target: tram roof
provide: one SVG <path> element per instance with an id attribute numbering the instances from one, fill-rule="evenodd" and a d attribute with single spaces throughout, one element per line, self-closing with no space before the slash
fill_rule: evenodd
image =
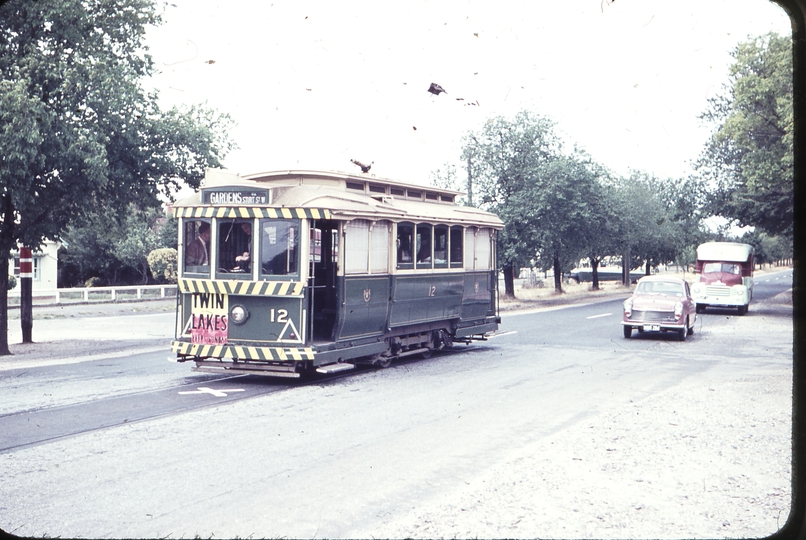
<path id="1" fill-rule="evenodd" d="M 338 172 L 294 170 L 256 173 L 242 176 L 222 169 L 208 169 L 199 193 L 175 203 L 173 207 L 209 207 L 234 205 L 205 203 L 204 192 L 219 190 L 268 190 L 268 204 L 252 204 L 244 206 L 296 209 L 316 209 L 327 210 L 332 217 L 339 219 L 388 219 L 396 221 L 425 221 L 481 225 L 499 229 L 503 227 L 502 221 L 494 214 L 475 208 L 455 205 L 455 198 L 463 192 L 427 186 L 416 185 L 376 177 Z"/>

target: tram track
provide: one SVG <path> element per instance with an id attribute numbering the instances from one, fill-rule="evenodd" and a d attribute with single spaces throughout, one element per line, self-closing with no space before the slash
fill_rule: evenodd
<path id="1" fill-rule="evenodd" d="M 95 399 L 91 396 L 81 402 L 22 410 L 0 415 L 0 454 L 12 452 L 20 449 L 94 432 L 214 407 L 309 386 L 334 384 L 345 378 L 407 366 L 424 360 L 416 357 L 408 357 L 395 362 L 387 368 L 359 364 L 352 370 L 329 374 L 314 374 L 298 379 L 277 379 L 259 375 L 223 375 L 218 378 L 201 378 L 197 381 L 157 389 L 136 391 Z M 434 352 L 430 360 L 454 356 L 472 349 L 457 347 Z"/>

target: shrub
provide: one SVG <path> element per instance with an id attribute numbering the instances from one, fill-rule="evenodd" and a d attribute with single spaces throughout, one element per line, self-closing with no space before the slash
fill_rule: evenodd
<path id="1" fill-rule="evenodd" d="M 177 262 L 177 250 L 172 248 L 159 248 L 150 252 L 147 257 L 147 261 L 152 274 L 156 280 L 171 283 L 177 283 L 177 271 L 178 267 Z"/>
<path id="2" fill-rule="evenodd" d="M 13 290 L 17 285 L 17 280 L 15 276 L 13 275 L 9 275 L 8 278 L 7 286 L 7 290 Z"/>
<path id="3" fill-rule="evenodd" d="M 87 288 L 96 287 L 100 287 L 103 283 L 100 277 L 91 277 L 85 281 L 84 286 Z"/>

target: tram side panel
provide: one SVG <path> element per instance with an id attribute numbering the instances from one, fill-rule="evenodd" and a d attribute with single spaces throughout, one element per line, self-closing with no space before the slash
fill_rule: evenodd
<path id="1" fill-rule="evenodd" d="M 420 275 L 400 275 L 393 277 L 392 303 L 389 324 L 390 328 L 399 328 L 408 325 L 420 323 L 455 319 L 459 317 L 462 303 L 462 274 L 456 274 L 440 275 L 436 274 Z"/>
<path id="2" fill-rule="evenodd" d="M 344 339 L 359 337 L 379 336 L 386 331 L 390 300 L 390 275 L 369 277 L 355 277 L 339 278 L 344 280 L 344 305 L 338 337 Z"/>
<path id="3" fill-rule="evenodd" d="M 456 334 L 457 338 L 496 330 L 499 321 L 495 307 L 495 271 L 483 271 L 481 272 L 469 272 L 464 275 L 464 281 L 463 300 L 461 310 L 461 319 Z"/>

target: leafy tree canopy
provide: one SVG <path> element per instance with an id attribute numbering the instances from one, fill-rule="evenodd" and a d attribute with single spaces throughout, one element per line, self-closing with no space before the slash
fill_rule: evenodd
<path id="1" fill-rule="evenodd" d="M 710 206 L 711 213 L 735 220 L 738 224 L 758 227 L 772 234 L 781 234 L 791 237 L 793 229 L 793 157 L 792 38 L 770 33 L 739 44 L 732 54 L 735 60 L 730 69 L 730 81 L 723 94 L 709 100 L 709 107 L 700 117 L 717 126 L 697 165 L 698 171 L 711 187 Z"/>
<path id="2" fill-rule="evenodd" d="M 57 239 L 70 221 L 102 207 L 121 213 L 131 201 L 143 208 L 156 205 L 160 194 L 170 197 L 181 181 L 197 187 L 207 166 L 215 167 L 233 146 L 228 138 L 229 118 L 202 107 L 162 112 L 155 93 L 144 91 L 141 81 L 154 72 L 153 62 L 143 43 L 147 26 L 161 23 L 153 0 L 12 0 L 0 6 L 0 272 L 7 272 L 8 254 L 19 244 L 36 247 L 46 238 Z M 7 353 L 6 289 L 0 285 L 0 354 Z"/>

